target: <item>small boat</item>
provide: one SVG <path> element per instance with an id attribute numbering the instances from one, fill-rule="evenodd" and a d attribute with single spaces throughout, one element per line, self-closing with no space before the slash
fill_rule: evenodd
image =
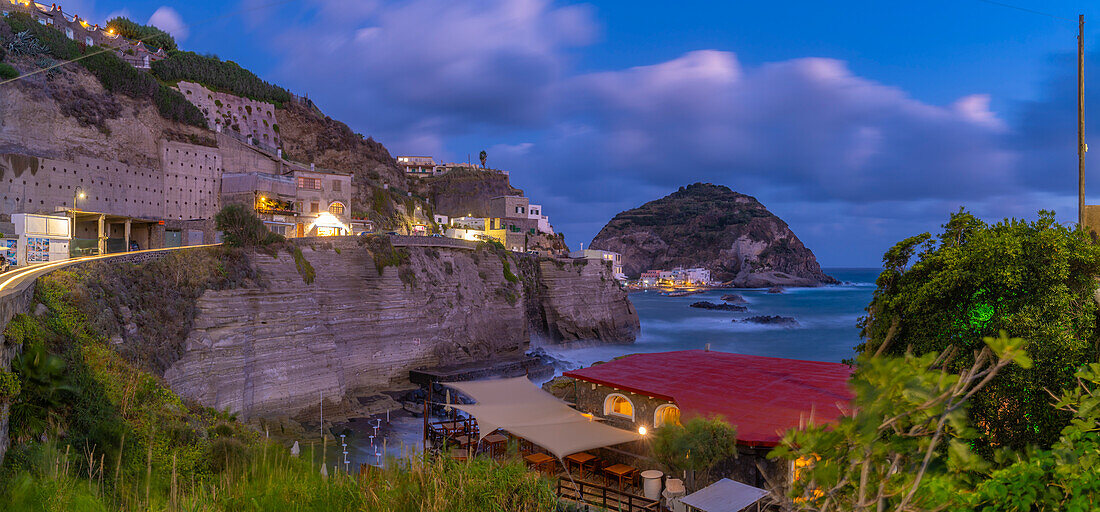
<path id="1" fill-rule="evenodd" d="M 670 297 L 680 297 L 692 295 L 704 292 L 702 290 L 680 290 L 676 291 L 663 292 L 659 295 Z"/>

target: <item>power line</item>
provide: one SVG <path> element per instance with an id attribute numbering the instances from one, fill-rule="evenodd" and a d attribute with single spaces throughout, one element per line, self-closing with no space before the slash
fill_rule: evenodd
<path id="1" fill-rule="evenodd" d="M 97 55 L 115 51 L 111 48 L 103 48 L 97 51 L 85 54 L 73 59 L 59 62 L 53 65 L 40 69 L 26 73 L 11 79 L 0 81 L 0 86 L 40 73 L 44 72 Z M 185 27 L 189 28 L 201 25 L 222 19 L 231 17 L 248 12 L 274 7 L 285 4 L 290 3 L 295 0 L 281 0 L 269 3 L 242 9 L 225 14 L 215 16 L 190 24 L 186 24 Z M 153 34 L 135 40 L 139 42 L 157 36 Z"/>
<path id="2" fill-rule="evenodd" d="M 1077 20 L 1027 8 L 1017 6 L 992 0 L 976 0 L 978 1 L 990 4 L 1034 14 L 1045 16 L 1056 19 L 1076 23 Z"/>

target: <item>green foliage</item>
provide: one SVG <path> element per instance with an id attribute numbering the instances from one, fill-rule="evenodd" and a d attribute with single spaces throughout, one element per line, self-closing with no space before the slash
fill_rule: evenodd
<path id="1" fill-rule="evenodd" d="M 77 43 L 69 39 L 60 31 L 41 25 L 28 16 L 21 14 L 14 14 L 3 18 L 15 31 L 25 31 L 33 35 L 44 47 L 48 48 L 51 56 L 59 60 L 71 60 L 79 57 L 83 57 L 77 62 L 97 77 L 105 89 L 113 93 L 122 94 L 137 99 L 146 99 L 155 103 L 161 116 L 167 119 L 206 129 L 205 118 L 199 109 L 187 101 L 179 92 L 160 83 L 153 77 L 134 68 L 117 57 L 112 51 L 97 47 L 91 47 L 83 51 Z"/>
<path id="2" fill-rule="evenodd" d="M 0 404 L 4 404 L 7 403 L 21 392 L 21 386 L 19 378 L 12 372 L 0 370 Z"/>
<path id="3" fill-rule="evenodd" d="M 506 256 L 502 256 L 501 260 L 502 264 L 504 278 L 510 283 L 516 283 L 520 281 L 519 277 L 512 273 L 509 262 Z"/>
<path id="4" fill-rule="evenodd" d="M 1025 341 L 1002 334 L 982 340 L 987 345 L 973 357 L 973 364 L 957 373 L 944 370 L 956 355 L 954 349 L 945 353 L 905 354 L 901 357 L 861 355 L 849 384 L 855 395 L 848 413 L 833 424 L 812 424 L 787 432 L 781 444 L 769 456 L 782 458 L 794 463 L 795 473 L 786 505 L 796 510 L 829 510 L 862 511 L 880 510 L 921 511 L 942 510 L 984 477 L 992 466 L 972 450 L 972 441 L 980 435 L 967 416 L 968 401 L 1004 369 L 1015 366 L 1030 368 L 1032 361 L 1024 350 Z M 1005 459 L 1007 452 L 1001 451 L 998 458 Z"/>
<path id="5" fill-rule="evenodd" d="M 134 22 L 124 17 L 117 17 L 107 21 L 107 27 L 112 28 L 121 36 L 132 40 L 139 40 L 143 42 L 147 48 L 157 49 L 158 48 L 167 51 L 172 51 L 177 49 L 177 45 L 174 39 L 171 35 L 156 27 L 147 25 L 142 25 Z"/>
<path id="6" fill-rule="evenodd" d="M 232 61 L 221 61 L 217 57 L 200 55 L 192 52 L 177 51 L 170 53 L 169 57 L 152 63 L 151 67 L 154 75 L 165 82 L 192 81 L 200 83 L 209 88 L 238 96 L 246 97 L 255 100 L 275 103 L 277 107 L 292 100 L 292 96 L 287 90 L 264 81 L 251 72 Z"/>
<path id="7" fill-rule="evenodd" d="M 0 63 L 0 80 L 5 80 L 17 78 L 21 74 L 15 68 L 8 64 L 4 63 Z"/>
<path id="8" fill-rule="evenodd" d="M 38 435 L 46 431 L 49 425 L 57 422 L 71 395 L 75 390 L 67 374 L 67 361 L 48 352 L 44 344 L 39 342 L 27 344 L 23 351 L 12 363 L 12 368 L 19 379 L 17 386 L 19 394 L 15 396 L 10 409 L 11 421 L 14 437 L 19 438 Z"/>
<path id="9" fill-rule="evenodd" d="M 411 258 L 407 250 L 403 249 L 394 248 L 388 236 L 378 235 L 366 235 L 360 238 L 360 243 L 365 245 L 367 250 L 371 256 L 379 275 L 381 276 L 385 267 L 389 266 L 400 267 L 408 263 Z"/>
<path id="10" fill-rule="evenodd" d="M 305 283 L 310 284 L 314 282 L 316 275 L 315 269 L 312 266 L 302 253 L 301 248 L 296 245 L 292 245 L 288 250 L 293 257 L 295 262 L 296 268 Z"/>
<path id="11" fill-rule="evenodd" d="M 41 324 L 33 317 L 29 315 L 20 313 L 14 316 L 9 322 L 3 333 L 5 341 L 9 344 L 16 345 L 21 345 L 30 340 L 40 339 L 42 332 Z"/>
<path id="12" fill-rule="evenodd" d="M 222 208 L 215 216 L 216 227 L 223 232 L 223 239 L 225 244 L 232 247 L 261 247 L 285 241 L 285 237 L 271 232 L 263 222 L 252 209 L 240 204 L 231 204 Z"/>
<path id="13" fill-rule="evenodd" d="M 655 429 L 653 436 L 653 451 L 656 458 L 669 469 L 675 472 L 694 471 L 705 473 L 717 463 L 735 457 L 737 453 L 736 444 L 736 428 L 720 418 L 704 418 L 696 416 L 681 425 L 668 425 Z"/>
<path id="14" fill-rule="evenodd" d="M 943 233 L 934 238 L 928 233 L 905 239 L 886 252 L 874 297 L 861 324 L 864 343 L 857 348 L 861 351 L 898 355 L 910 351 L 917 355 L 943 351 L 954 345 L 960 354 L 946 366 L 955 373 L 973 363 L 973 351 L 982 348 L 978 341 L 999 331 L 1010 331 L 1032 341 L 1033 367 L 1010 366 L 975 397 L 970 410 L 974 424 L 982 426 L 975 443 L 983 451 L 1000 444 L 1021 449 L 1030 444 L 1050 447 L 1071 416 L 1052 407 L 1047 390 L 1057 394 L 1075 385 L 1074 373 L 1084 364 L 1096 360 L 1097 306 L 1092 296 L 1097 287 L 1095 276 L 1100 275 L 1100 247 L 1093 245 L 1085 231 L 1067 229 L 1055 222 L 1053 213 L 1042 211 L 1034 222 L 1008 220 L 990 226 L 962 210 L 945 223 Z"/>

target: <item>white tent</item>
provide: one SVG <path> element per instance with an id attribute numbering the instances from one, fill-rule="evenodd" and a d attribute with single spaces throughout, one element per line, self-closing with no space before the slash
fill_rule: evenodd
<path id="1" fill-rule="evenodd" d="M 482 438 L 499 428 L 543 447 L 560 459 L 577 452 L 634 441 L 642 438 L 640 434 L 606 425 L 580 413 L 546 392 L 538 388 L 525 377 L 507 379 L 480 381 L 443 383 L 475 400 L 476 404 L 451 406 L 468 413 L 477 420 Z"/>

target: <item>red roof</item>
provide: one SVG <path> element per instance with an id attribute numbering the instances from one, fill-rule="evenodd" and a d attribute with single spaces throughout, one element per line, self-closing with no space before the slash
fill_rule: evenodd
<path id="1" fill-rule="evenodd" d="M 812 412 L 815 422 L 833 422 L 841 416 L 841 407 L 847 407 L 853 396 L 847 385 L 852 369 L 845 364 L 785 359 L 700 350 L 688 350 L 633 355 L 598 365 L 564 373 L 568 377 L 668 400 L 676 404 L 684 416 L 701 415 L 705 417 L 720 416 L 736 427 L 739 443 L 757 446 L 776 446 L 784 431 L 797 425 Z"/>

